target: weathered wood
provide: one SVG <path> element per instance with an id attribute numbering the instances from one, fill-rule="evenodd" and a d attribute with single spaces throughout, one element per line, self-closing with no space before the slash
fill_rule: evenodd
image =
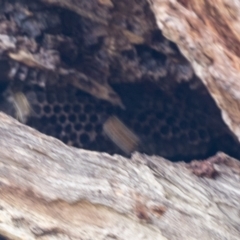
<path id="1" fill-rule="evenodd" d="M 217 174 L 215 178 L 197 177 L 185 163 L 178 163 L 174 164 L 159 157 L 149 157 L 135 153 L 130 160 L 122 157 L 86 151 L 68 147 L 56 139 L 46 136 L 17 122 L 4 114 L 0 114 L 1 123 L 0 130 L 0 147 L 1 151 L 0 160 L 0 195 L 0 234 L 11 239 L 155 239 L 239 239 L 240 231 L 239 223 L 240 199 L 240 163 L 220 153 L 214 160 L 209 160 L 209 164 L 213 166 Z"/>

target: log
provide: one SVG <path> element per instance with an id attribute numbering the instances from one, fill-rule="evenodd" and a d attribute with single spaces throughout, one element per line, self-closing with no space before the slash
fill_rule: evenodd
<path id="1" fill-rule="evenodd" d="M 239 226 L 240 196 L 239 186 L 240 162 L 220 153 L 206 162 L 186 164 L 182 162 L 178 163 L 172 163 L 160 157 L 155 156 L 151 157 L 135 153 L 128 159 L 117 155 L 113 156 L 103 153 L 92 152 L 67 146 L 58 140 L 40 133 L 3 114 L 0 114 L 1 123 L 0 130 L 1 165 L 0 172 L 0 235 L 10 239 L 145 239 L 239 239 L 240 230 Z"/>

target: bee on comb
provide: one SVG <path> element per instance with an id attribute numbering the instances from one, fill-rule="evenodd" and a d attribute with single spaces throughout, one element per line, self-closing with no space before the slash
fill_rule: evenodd
<path id="1" fill-rule="evenodd" d="M 130 130 L 120 119 L 115 116 L 112 116 L 107 119 L 103 126 L 103 129 L 105 133 L 122 151 L 128 155 L 130 155 L 133 151 L 137 150 L 140 140 L 137 135 Z"/>
<path id="2" fill-rule="evenodd" d="M 33 111 L 31 107 L 31 105 L 27 96 L 21 91 L 13 91 L 9 88 L 7 88 L 5 92 L 1 95 L 0 100 L 0 110 L 16 119 L 20 122 L 26 124 L 29 117 L 32 115 Z"/>
<path id="3" fill-rule="evenodd" d="M 21 122 L 24 123 L 26 123 L 28 118 L 32 112 L 32 109 L 30 104 L 26 96 L 21 92 L 16 92 L 12 94 L 13 98 L 12 97 L 13 103 L 13 104 L 15 111 L 15 118 Z"/>

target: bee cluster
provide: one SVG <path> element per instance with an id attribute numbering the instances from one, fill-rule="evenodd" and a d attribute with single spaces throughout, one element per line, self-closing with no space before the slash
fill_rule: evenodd
<path id="1" fill-rule="evenodd" d="M 150 154 L 157 154 L 172 160 L 190 160 L 194 158 L 204 158 L 220 150 L 239 157 L 238 144 L 222 121 L 220 112 L 200 80 L 195 76 L 190 64 L 181 54 L 175 44 L 164 38 L 157 26 L 153 15 L 146 0 L 78 1 L 75 6 L 67 3 L 64 7 L 50 1 L 34 1 L 16 0 L 12 1 L 0 0 L 0 86 L 1 90 L 0 105 L 1 110 L 44 133 L 55 137 L 72 146 L 111 153 L 128 154 L 135 150 Z"/>

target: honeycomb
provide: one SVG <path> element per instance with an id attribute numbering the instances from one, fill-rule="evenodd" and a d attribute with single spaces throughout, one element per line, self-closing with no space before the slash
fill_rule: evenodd
<path id="1" fill-rule="evenodd" d="M 37 87 L 24 88 L 24 92 L 31 103 L 32 113 L 26 124 L 46 134 L 57 138 L 61 140 L 65 143 L 71 146 L 92 150 L 105 151 L 111 150 L 110 153 L 119 152 L 119 151 L 114 145 L 104 134 L 102 129 L 103 124 L 114 109 L 108 102 L 96 99 L 87 94 L 72 87 L 68 86 L 67 88 L 61 88 L 56 90 L 52 89 L 47 90 Z"/>
<path id="2" fill-rule="evenodd" d="M 111 154 L 117 153 L 127 155 L 119 147 L 112 142 L 103 129 L 104 124 L 111 116 L 115 116 L 123 122 L 140 140 L 140 142 L 135 150 L 152 155 L 153 154 L 162 156 L 171 160 L 183 160 L 187 161 L 196 158 L 204 158 L 220 150 L 228 152 L 237 155 L 240 153 L 230 148 L 229 145 L 236 146 L 234 139 L 228 131 L 220 117 L 220 113 L 216 108 L 214 113 L 208 98 L 206 104 L 198 102 L 193 91 L 189 90 L 185 87 L 181 88 L 173 95 L 169 95 L 159 89 L 154 85 L 147 84 L 117 84 L 113 87 L 121 97 L 126 108 L 124 109 L 111 105 L 109 102 L 97 99 L 86 93 L 71 86 L 60 88 L 42 88 L 38 86 L 24 86 L 23 91 L 31 104 L 31 113 L 26 124 L 46 134 L 57 138 L 70 146 L 103 152 L 107 152 Z"/>

